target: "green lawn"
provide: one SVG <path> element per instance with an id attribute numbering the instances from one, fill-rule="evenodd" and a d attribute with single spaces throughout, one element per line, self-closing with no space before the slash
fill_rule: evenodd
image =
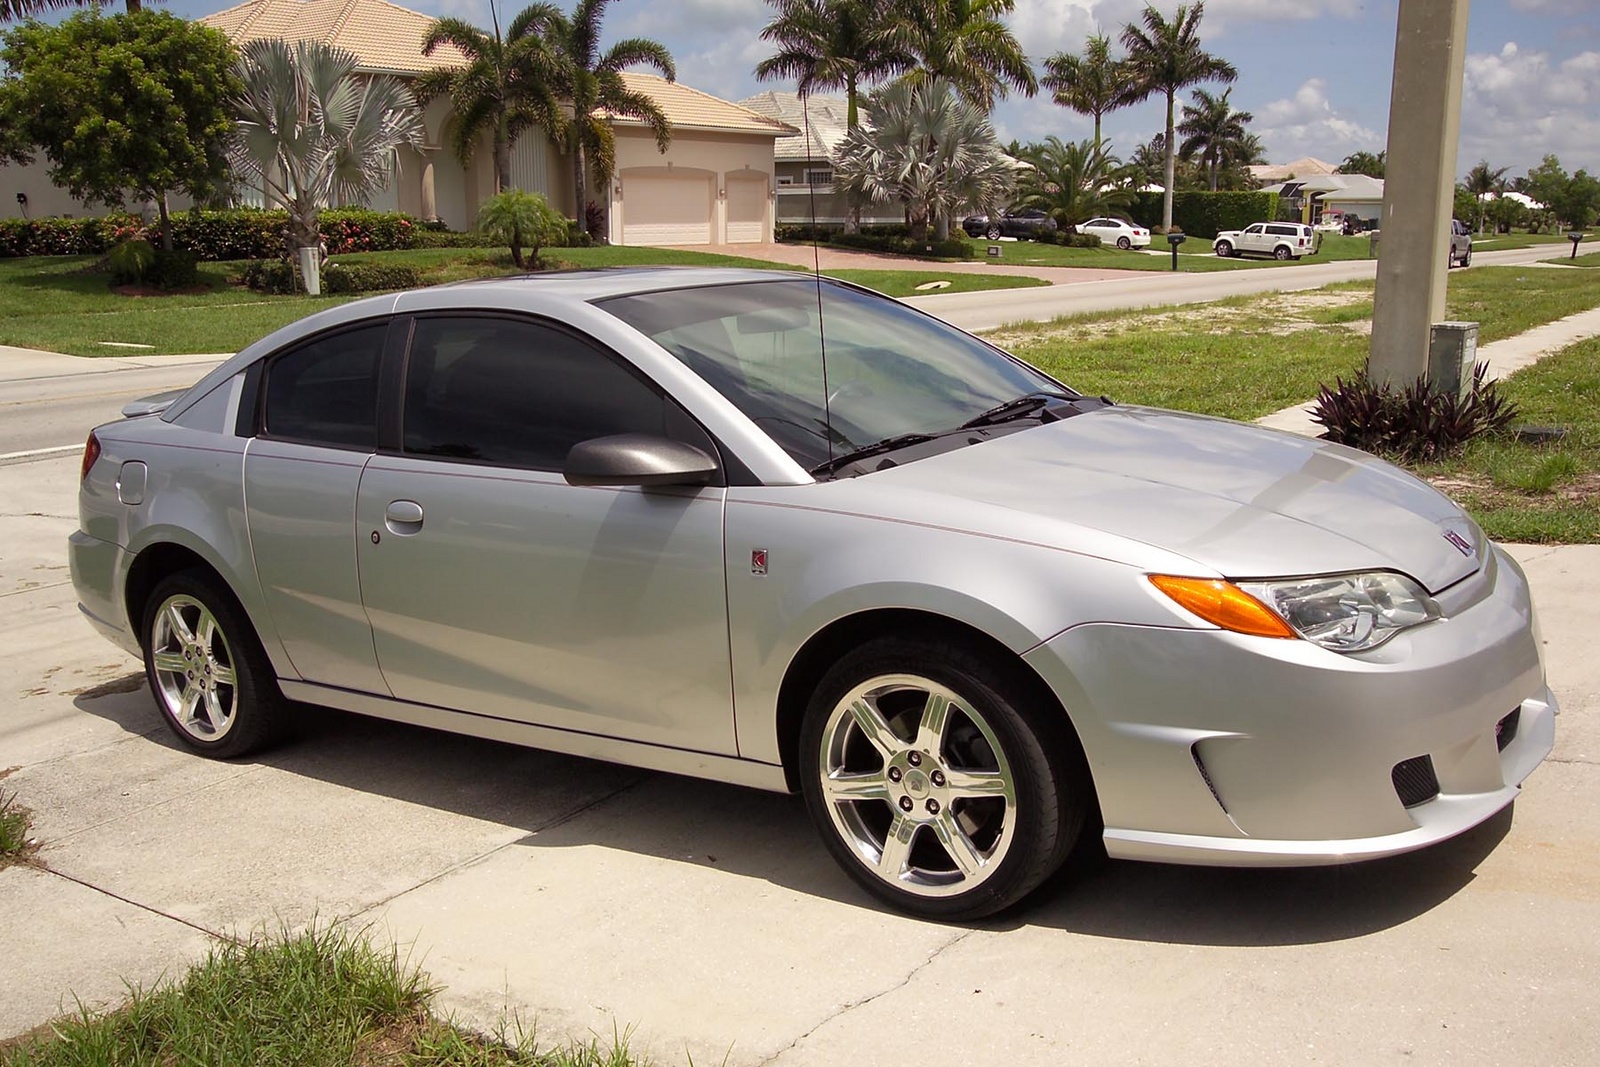
<path id="1" fill-rule="evenodd" d="M 276 296 L 257 293 L 229 282 L 239 264 L 202 264 L 200 292 L 162 296 L 128 297 L 111 292 L 106 274 L 88 272 L 94 257 L 39 257 L 24 259 L 0 259 L 0 344 L 89 356 L 124 355 L 131 353 L 220 353 L 236 351 L 252 341 L 313 312 L 342 303 L 355 297 Z M 402 263 L 417 268 L 424 284 L 440 284 L 517 272 L 506 249 L 428 249 L 334 256 L 330 261 Z M 667 265 L 800 269 L 762 260 L 672 249 L 609 246 L 583 249 L 562 248 L 545 251 L 545 262 L 564 267 Z M 899 297 L 913 293 L 916 285 L 932 280 L 951 280 L 946 292 L 1043 285 L 1037 278 L 957 273 L 924 267 L 905 271 L 838 271 L 830 273 Z"/>
<path id="2" fill-rule="evenodd" d="M 1473 247 L 1475 251 L 1486 251 L 1525 248 L 1540 245 L 1553 245 L 1570 248 L 1570 242 L 1564 231 L 1560 233 L 1540 234 L 1521 233 L 1499 234 L 1490 233 L 1473 236 Z M 1585 244 L 1600 241 L 1600 234 L 1588 234 Z"/>
<path id="3" fill-rule="evenodd" d="M 1554 258 L 1545 262 L 1582 267 L 1600 267 L 1600 252 L 1587 252 L 1574 257 L 1566 256 Z"/>
<path id="4" fill-rule="evenodd" d="M 1469 509 L 1491 537 L 1511 542 L 1600 543 L 1600 341 L 1600 337 L 1574 345 L 1508 377 L 1501 388 L 1520 408 L 1518 424 L 1563 428 L 1566 436 L 1549 444 L 1532 444 L 1508 436 L 1474 442 L 1459 458 L 1418 468 Z"/>
<path id="5" fill-rule="evenodd" d="M 1152 248 L 1159 247 L 1163 254 L 1158 256 L 1136 250 L 1122 251 L 1114 248 L 1082 249 L 1025 241 L 1003 242 L 1000 262 L 1009 264 L 1163 271 L 1171 271 L 1171 258 L 1163 237 L 1152 237 Z M 1368 258 L 1368 238 L 1324 235 L 1317 253 L 1297 261 L 1279 261 L 1262 257 L 1220 257 L 1211 251 L 1211 240 L 1192 237 L 1180 247 L 1179 272 L 1207 272 L 1268 267 L 1277 268 L 1339 260 Z"/>

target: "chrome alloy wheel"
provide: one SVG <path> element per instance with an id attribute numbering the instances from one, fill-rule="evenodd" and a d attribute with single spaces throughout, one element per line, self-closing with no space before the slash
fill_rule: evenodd
<path id="1" fill-rule="evenodd" d="M 853 853 L 885 883 L 918 896 L 939 897 L 968 892 L 994 874 L 1014 840 L 1017 809 L 1016 785 L 1012 769 L 992 728 L 979 711 L 947 687 L 918 675 L 897 674 L 874 677 L 846 694 L 834 708 L 823 731 L 819 764 L 820 787 L 835 829 Z"/>
<path id="2" fill-rule="evenodd" d="M 234 724 L 237 707 L 235 660 L 227 639 L 215 616 L 202 602 L 184 593 L 168 596 L 156 613 L 151 634 L 151 655 L 157 695 L 169 717 L 186 733 L 201 742 L 217 742 L 227 735 Z"/>

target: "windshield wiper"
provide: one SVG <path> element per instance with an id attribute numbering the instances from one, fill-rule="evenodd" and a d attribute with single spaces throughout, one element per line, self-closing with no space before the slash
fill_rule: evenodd
<path id="1" fill-rule="evenodd" d="M 901 448 L 933 440 L 939 435 L 917 432 L 912 432 L 887 438 L 839 455 L 812 468 L 809 473 L 815 476 L 832 473 L 856 461 L 897 450 Z"/>
<path id="2" fill-rule="evenodd" d="M 1054 401 L 1071 401 L 1079 398 L 1060 393 L 1048 392 L 1035 392 L 1009 400 L 985 411 L 963 423 L 960 429 L 968 429 L 1010 421 L 1031 415 Z"/>

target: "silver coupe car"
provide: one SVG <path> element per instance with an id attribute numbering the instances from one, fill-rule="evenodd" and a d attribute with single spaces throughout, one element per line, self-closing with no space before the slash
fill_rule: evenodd
<path id="1" fill-rule="evenodd" d="M 476 282 L 366 299 L 314 315 L 253 344 L 180 395 L 141 402 L 88 438 L 70 566 L 84 615 L 143 662 L 156 703 L 181 742 L 209 757 L 241 757 L 278 736 L 288 700 L 769 790 L 801 791 L 830 852 L 865 890 L 907 912 L 953 921 L 988 915 L 1021 900 L 1080 846 L 1131 859 L 1231 865 L 1320 865 L 1401 853 L 1452 837 L 1504 809 L 1553 744 L 1555 714 L 1525 575 L 1457 506 L 1419 480 L 1365 453 L 1223 420 L 1119 404 L 1079 393 L 983 341 L 871 291 L 809 275 L 705 269 L 627 269 Z"/>

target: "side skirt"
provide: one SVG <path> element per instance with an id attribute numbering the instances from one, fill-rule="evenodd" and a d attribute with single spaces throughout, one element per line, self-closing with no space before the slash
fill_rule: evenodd
<path id="1" fill-rule="evenodd" d="M 782 766 L 772 764 L 588 734 L 413 703 L 299 681 L 279 679 L 279 686 L 285 698 L 393 721 L 566 754 L 782 793 L 790 792 Z"/>

